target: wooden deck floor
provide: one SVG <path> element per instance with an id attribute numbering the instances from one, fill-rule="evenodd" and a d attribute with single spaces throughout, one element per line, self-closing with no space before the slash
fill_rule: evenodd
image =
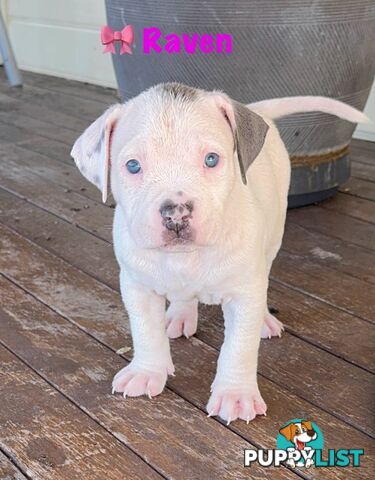
<path id="1" fill-rule="evenodd" d="M 69 157 L 70 146 L 83 129 L 116 99 L 113 91 L 26 72 L 24 89 L 10 89 L 0 68 L 0 249 L 0 376 L 0 479 L 87 480 L 173 478 L 178 479 L 305 478 L 334 479 L 374 479 L 374 457 L 370 460 L 373 434 L 374 352 L 375 144 L 353 141 L 353 176 L 336 197 L 322 204 L 289 212 L 283 247 L 271 273 L 270 298 L 287 330 L 281 339 L 262 340 L 259 367 L 260 386 L 268 406 L 268 416 L 249 423 L 235 422 L 228 427 L 216 419 L 206 417 L 205 408 L 224 329 L 219 308 L 201 307 L 199 331 L 192 340 L 181 339 L 171 342 L 177 373 L 161 396 L 154 399 L 124 399 L 110 394 L 111 376 L 131 358 L 131 338 L 118 290 L 118 269 L 110 243 L 113 207 L 100 204 L 100 193 L 83 179 Z M 318 423 L 325 437 L 325 448 L 365 448 L 361 468 L 321 468 L 310 471 L 243 466 L 243 448 L 274 448 L 278 428 L 289 419 L 305 417 Z M 123 355 L 115 353 L 124 346 Z"/>

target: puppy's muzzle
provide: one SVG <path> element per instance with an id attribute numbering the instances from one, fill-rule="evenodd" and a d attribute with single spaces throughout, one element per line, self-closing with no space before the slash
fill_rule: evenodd
<path id="1" fill-rule="evenodd" d="M 177 237 L 179 237 L 181 233 L 189 227 L 189 222 L 192 217 L 193 207 L 193 201 L 187 201 L 183 203 L 176 203 L 171 200 L 167 199 L 162 204 L 159 210 L 160 214 L 162 218 L 162 223 L 167 229 L 176 233 Z"/>

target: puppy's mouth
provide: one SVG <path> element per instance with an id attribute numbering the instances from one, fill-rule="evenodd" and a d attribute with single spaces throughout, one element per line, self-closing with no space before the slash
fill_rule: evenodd
<path id="1" fill-rule="evenodd" d="M 192 240 L 186 239 L 179 237 L 175 237 L 162 245 L 161 249 L 172 253 L 178 253 L 189 252 L 193 251 L 197 249 L 197 246 Z"/>
<path id="2" fill-rule="evenodd" d="M 175 237 L 167 242 L 165 245 L 166 246 L 185 245 L 191 244 L 192 242 L 191 240 L 183 238 L 184 237 Z"/>
<path id="3" fill-rule="evenodd" d="M 167 228 L 163 231 L 162 235 L 163 245 L 166 248 L 170 248 L 183 246 L 187 246 L 193 244 L 195 237 L 195 232 L 193 228 L 188 224 L 182 228 L 178 229 L 176 228 L 172 230 Z"/>
<path id="4" fill-rule="evenodd" d="M 305 443 L 300 441 L 297 438 L 296 441 L 298 450 L 303 450 L 305 446 Z"/>

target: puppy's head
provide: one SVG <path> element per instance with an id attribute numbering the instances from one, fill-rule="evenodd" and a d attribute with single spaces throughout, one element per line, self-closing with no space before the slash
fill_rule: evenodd
<path id="1" fill-rule="evenodd" d="M 317 435 L 310 421 L 301 420 L 301 422 L 291 423 L 287 425 L 278 431 L 287 439 L 287 440 L 295 444 L 299 449 L 303 449 L 305 444 L 317 438 Z"/>
<path id="2" fill-rule="evenodd" d="M 236 181 L 246 184 L 246 171 L 262 149 L 268 127 L 263 119 L 240 103 L 233 101 L 221 92 L 207 92 L 179 84 L 159 84 L 125 103 L 112 106 L 87 129 L 75 143 L 71 153 L 82 174 L 101 189 L 104 201 L 106 200 L 109 179 L 115 200 L 123 211 L 129 232 L 136 243 L 143 248 L 160 248 L 170 250 L 182 250 L 196 246 L 212 245 L 218 240 L 224 219 L 226 207 Z"/>

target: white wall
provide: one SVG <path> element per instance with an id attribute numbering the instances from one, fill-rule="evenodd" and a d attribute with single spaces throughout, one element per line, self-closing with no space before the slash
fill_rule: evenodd
<path id="1" fill-rule="evenodd" d="M 104 0 L 6 0 L 5 0 L 5 17 L 10 37 L 19 67 L 26 70 L 79 80 L 106 86 L 116 87 L 116 83 L 111 60 L 111 55 L 102 53 L 103 47 L 100 41 L 100 29 L 106 22 Z"/>
<path id="2" fill-rule="evenodd" d="M 103 48 L 100 42 L 100 29 L 106 22 L 104 0 L 0 0 L 19 67 L 30 71 L 49 74 L 105 86 L 116 87 L 116 83 L 110 55 L 101 53 Z M 373 119 L 373 124 L 358 126 L 354 134 L 355 138 L 375 141 L 375 83 L 365 111 L 369 117 Z"/>

